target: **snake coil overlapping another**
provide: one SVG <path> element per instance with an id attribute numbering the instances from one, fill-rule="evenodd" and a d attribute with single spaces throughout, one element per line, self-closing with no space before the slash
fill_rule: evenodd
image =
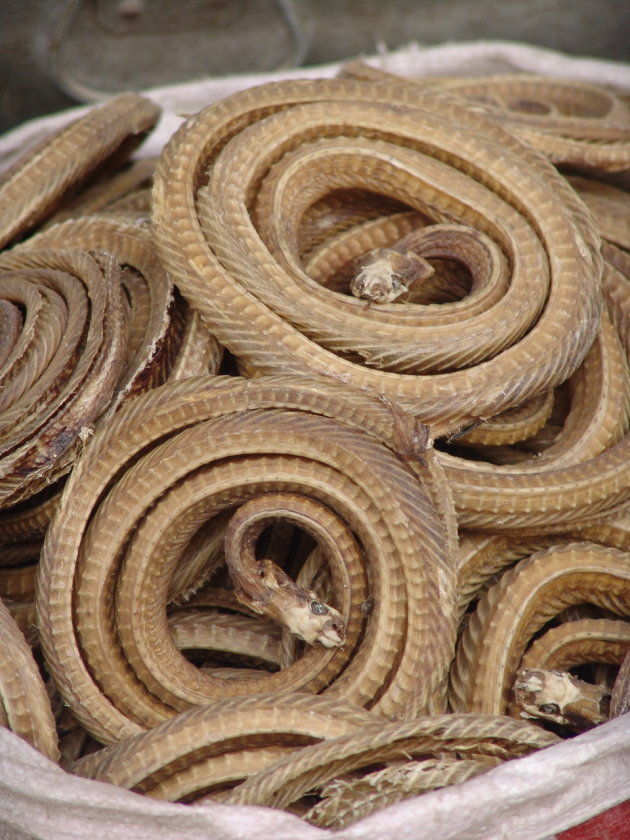
<path id="1" fill-rule="evenodd" d="M 127 93 L 91 111 L 16 160 L 0 181 L 0 636 L 0 721 L 70 772 L 186 804 L 213 801 L 287 808 L 315 824 L 340 828 L 391 802 L 469 778 L 627 711 L 630 596 L 630 375 L 630 196 L 630 109 L 627 98 L 594 85 L 532 76 L 402 79 L 354 62 L 336 78 L 272 82 L 234 94 L 187 118 L 155 161 L 129 159 L 160 113 L 147 98 Z"/>

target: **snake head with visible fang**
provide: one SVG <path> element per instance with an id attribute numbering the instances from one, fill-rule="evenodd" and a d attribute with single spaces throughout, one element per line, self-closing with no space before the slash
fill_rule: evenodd
<path id="1" fill-rule="evenodd" d="M 236 594 L 240 601 L 256 611 L 279 623 L 308 644 L 318 643 L 328 648 L 344 646 L 345 640 L 345 622 L 341 614 L 334 608 L 320 601 L 315 593 L 301 587 L 277 565 L 268 558 L 258 561 L 258 578 L 264 589 L 257 587 L 258 593 L 254 599 L 238 587 Z"/>

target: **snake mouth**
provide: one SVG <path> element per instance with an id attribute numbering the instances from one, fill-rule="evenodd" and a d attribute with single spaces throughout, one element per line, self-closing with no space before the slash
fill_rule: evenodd
<path id="1" fill-rule="evenodd" d="M 318 641 L 325 647 L 342 647 L 345 642 L 345 629 L 342 622 L 333 619 L 329 624 L 325 625 L 322 629 Z"/>
<path id="2" fill-rule="evenodd" d="M 311 600 L 309 604 L 309 611 L 312 616 L 321 617 L 321 626 L 317 628 L 315 640 L 327 648 L 344 646 L 345 641 L 345 623 L 339 612 L 332 607 L 317 600 Z"/>
<path id="3" fill-rule="evenodd" d="M 318 643 L 327 648 L 342 647 L 346 642 L 345 629 L 345 622 L 341 614 L 334 608 L 315 599 L 311 599 L 308 603 L 287 603 L 283 605 L 281 621 L 289 630 L 308 644 L 312 645 Z"/>

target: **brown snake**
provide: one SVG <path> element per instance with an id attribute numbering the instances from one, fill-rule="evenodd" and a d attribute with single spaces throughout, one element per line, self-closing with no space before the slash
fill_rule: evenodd
<path id="1" fill-rule="evenodd" d="M 57 760 L 59 755 L 55 725 L 45 688 L 31 650 L 4 603 L 0 600 L 0 638 L 2 642 L 0 649 L 0 725 L 7 726 L 31 743 L 39 750 L 53 760 Z"/>
<path id="2" fill-rule="evenodd" d="M 51 137 L 47 137 L 38 148 L 30 149 L 0 176 L 0 242 L 3 246 L 49 215 L 61 199 L 87 179 L 96 168 L 124 161 L 154 126 L 159 115 L 159 108 L 147 98 L 129 93 L 115 98 L 59 130 Z"/>
<path id="3" fill-rule="evenodd" d="M 520 660 L 533 634 L 567 605 L 586 602 L 609 608 L 621 616 L 630 616 L 630 567 L 627 554 L 614 549 L 587 543 L 570 543 L 533 554 L 519 563 L 484 594 L 460 639 L 451 677 L 451 704 L 454 709 L 503 715 L 508 703 L 510 690 Z M 485 678 L 486 669 L 494 675 L 493 679 Z"/>
<path id="4" fill-rule="evenodd" d="M 206 109 L 185 124 L 166 146 L 156 169 L 154 192 L 154 223 L 159 250 L 165 266 L 222 344 L 262 373 L 299 372 L 330 375 L 346 383 L 380 393 L 402 404 L 439 434 L 522 401 L 543 387 L 562 381 L 575 369 L 592 339 L 599 312 L 599 261 L 594 230 L 584 209 L 553 168 L 490 121 L 441 94 L 398 85 L 370 86 L 342 79 L 283 83 L 240 93 Z M 294 237 L 286 213 L 296 219 L 326 191 L 351 186 L 373 188 L 440 218 L 472 222 L 496 236 L 519 272 L 533 269 L 539 280 L 549 271 L 549 285 L 536 307 L 546 306 L 533 328 L 519 341 L 483 364 L 433 377 L 359 365 L 334 354 L 328 345 L 344 347 L 346 332 L 369 317 L 371 327 L 354 351 L 367 359 L 384 352 L 377 328 L 398 314 L 401 304 L 384 304 L 376 314 L 362 303 L 318 288 L 296 267 Z M 274 179 L 274 211 L 267 221 L 284 220 L 266 242 L 253 226 L 248 212 L 267 170 Z M 344 311 L 343 327 L 327 337 L 327 325 L 337 323 Z M 396 328 L 404 338 L 406 312 L 404 307 Z M 305 182 L 315 168 L 323 174 L 307 188 Z M 407 343 L 399 348 L 403 361 L 412 350 Z M 316 134 L 323 135 L 321 149 L 310 141 Z M 509 230 L 501 220 L 511 218 Z"/>
<path id="5" fill-rule="evenodd" d="M 0 721 L 79 774 L 171 801 L 258 804 L 289 808 L 315 824 L 340 827 L 405 796 L 464 780 L 493 764 L 554 744 L 558 736 L 520 719 L 512 694 L 518 671 L 621 663 L 628 646 L 629 582 L 630 242 L 624 181 L 603 183 L 629 168 L 628 103 L 596 87 L 529 77 L 408 82 L 356 65 L 336 79 L 280 82 L 235 94 L 189 118 L 156 161 L 123 162 L 158 113 L 148 100 L 126 94 L 65 129 L 6 173 L 0 185 L 0 242 L 14 246 L 0 254 L 0 443 L 0 595 L 7 600 L 1 633 L 21 656 L 40 643 L 55 715 L 30 657 L 23 671 L 37 685 L 27 697 L 13 664 L 0 672 Z M 93 158 L 61 166 L 71 145 L 97 135 Z M 613 714 L 627 709 L 627 657 L 613 692 Z M 554 165 L 576 168 L 567 178 Z"/>
<path id="6" fill-rule="evenodd" d="M 1 398 L 0 435 L 2 451 L 0 500 L 4 507 L 23 500 L 65 472 L 81 444 L 81 436 L 109 406 L 124 363 L 126 334 L 119 264 L 105 251 L 93 256 L 86 252 L 44 250 L 4 256 L 0 282 L 4 284 L 6 300 L 17 310 L 21 304 L 27 314 L 26 322 L 9 348 L 2 373 L 5 387 Z"/>
<path id="7" fill-rule="evenodd" d="M 80 495 L 68 491 L 47 537 L 39 572 L 38 608 L 43 649 L 62 692 L 86 727 L 105 742 L 127 736 L 185 707 L 214 697 L 292 686 L 321 692 L 348 658 L 368 614 L 367 630 L 352 663 L 326 691 L 393 716 L 408 716 L 418 710 L 437 708 L 450 657 L 454 627 L 454 564 L 448 549 L 447 499 L 438 485 L 440 473 L 429 452 L 422 483 L 377 438 L 396 446 L 395 415 L 383 404 L 328 382 L 276 377 L 248 382 L 227 378 L 192 380 L 148 393 L 120 411 L 90 448 L 91 456 L 69 479 L 82 487 Z M 315 533 L 329 557 L 337 603 L 345 617 L 345 646 L 320 653 L 314 649 L 284 672 L 264 677 L 258 683 L 220 680 L 201 674 L 176 653 L 164 617 L 170 571 L 201 523 L 228 505 L 246 501 L 256 485 L 262 492 L 291 491 L 300 512 L 299 492 L 306 492 L 320 517 Z M 121 559 L 118 552 L 154 500 L 158 501 L 129 547 L 116 597 L 111 588 Z M 113 597 L 118 604 L 117 632 L 137 675 L 133 678 L 116 649 L 108 604 Z M 292 517 L 286 501 L 278 507 L 269 506 L 268 516 Z M 100 494 L 117 474 L 117 485 L 104 501 Z M 167 539 L 171 517 L 179 517 L 179 530 Z M 338 512 L 328 525 L 322 503 Z M 364 614 L 361 603 L 371 597 L 374 607 Z M 201 469 L 213 461 L 212 482 Z M 377 434 L 376 440 L 356 428 L 357 423 Z M 333 536 L 347 547 L 338 556 Z M 362 560 L 364 552 L 369 561 L 367 582 Z M 421 673 L 416 663 L 421 649 L 424 665 Z M 154 439 L 158 445 L 152 453 L 147 449 Z M 137 465 L 135 452 L 146 453 Z M 239 478 L 239 461 L 247 468 Z M 128 475 L 120 474 L 129 460 Z M 444 628 L 434 639 L 435 626 Z M 153 475 L 149 486 L 142 476 Z"/>
<path id="8" fill-rule="evenodd" d="M 455 753 L 459 756 L 474 755 L 485 757 L 525 754 L 532 748 L 548 746 L 556 741 L 556 736 L 533 727 L 521 721 L 511 721 L 507 718 L 496 719 L 491 715 L 468 715 L 464 714 L 420 718 L 408 722 L 377 725 L 368 730 L 311 746 L 279 760 L 268 768 L 237 786 L 227 801 L 243 804 L 263 804 L 279 807 L 285 806 L 313 788 L 326 782 L 335 775 L 380 762 L 416 754 Z"/>
<path id="9" fill-rule="evenodd" d="M 336 700 L 291 693 L 280 695 L 273 693 L 241 698 L 223 699 L 183 712 L 151 730 L 86 757 L 75 764 L 74 771 L 95 779 L 104 780 L 160 798 L 177 799 L 196 794 L 197 779 L 203 779 L 203 786 L 212 787 L 234 783 L 252 773 L 252 766 L 263 767 L 292 751 L 297 745 L 314 743 L 373 726 L 378 718 L 371 713 Z"/>
<path id="10" fill-rule="evenodd" d="M 461 782 L 486 771 L 488 767 L 481 761 L 457 758 L 419 760 L 410 762 L 391 762 L 391 766 L 369 773 L 357 778 L 337 779 L 323 786 L 320 791 L 321 799 L 303 816 L 308 822 L 323 827 L 340 829 L 395 802 L 432 790 Z"/>
<path id="11" fill-rule="evenodd" d="M 13 473 L 21 469 L 28 481 L 24 492 L 31 496 L 28 506 L 14 506 L 15 496 L 4 499 L 0 516 L 0 541 L 32 539 L 43 536 L 59 494 L 60 482 L 49 488 L 51 477 L 60 478 L 69 468 L 78 444 L 84 443 L 97 422 L 102 424 L 124 399 L 167 380 L 218 370 L 222 351 L 200 326 L 198 317 L 181 299 L 157 260 L 146 220 L 129 218 L 88 216 L 53 226 L 0 256 L 0 292 L 6 303 L 21 304 L 28 313 L 2 372 L 4 391 L 0 424 L 10 430 L 14 441 L 18 432 L 14 419 L 18 414 L 30 419 L 30 427 L 39 435 L 39 473 L 14 464 Z M 65 324 L 64 307 L 80 304 L 81 283 L 76 281 L 84 282 L 94 331 L 104 328 L 106 341 L 115 340 L 118 354 L 124 351 L 124 359 L 111 360 L 99 378 L 85 374 L 84 392 L 91 386 L 96 407 L 91 411 L 85 399 L 79 403 L 82 415 L 72 436 L 68 412 L 63 406 L 72 399 L 80 369 L 90 368 L 89 342 L 80 357 L 80 315 Z M 102 326 L 98 321 L 101 308 L 100 291 L 93 277 L 66 278 L 64 285 L 52 272 L 82 264 L 68 253 L 61 263 L 59 249 L 80 251 L 102 250 L 114 255 L 121 268 L 112 264 L 109 295 L 124 308 L 116 320 L 104 310 Z M 41 249 L 42 273 L 39 285 L 34 284 L 34 274 L 18 298 L 13 291 L 15 271 L 23 275 Z M 57 329 L 57 354 L 42 319 L 55 318 L 61 322 Z M 81 363 L 58 396 L 53 393 L 63 385 L 64 368 L 75 358 Z M 54 421 L 45 433 L 41 426 L 46 410 Z M 33 379 L 20 384 L 26 370 Z M 36 297 L 48 295 L 43 306 Z M 69 450 L 60 463 L 63 447 Z M 39 355 L 39 365 L 29 363 Z M 53 298 L 54 283 L 60 288 Z M 21 434 L 28 440 L 26 429 Z"/>
<path id="12" fill-rule="evenodd" d="M 555 163 L 583 167 L 602 172 L 624 172 L 630 164 L 630 109 L 624 100 L 604 88 L 566 79 L 554 79 L 522 73 L 466 78 L 405 79 L 408 84 L 454 92 L 487 111 L 495 119 Z M 396 80 L 396 76 L 360 62 L 351 62 L 342 69 L 343 76 L 375 82 Z"/>

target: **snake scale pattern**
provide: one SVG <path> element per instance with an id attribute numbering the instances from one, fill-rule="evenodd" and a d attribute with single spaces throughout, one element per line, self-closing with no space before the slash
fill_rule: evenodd
<path id="1" fill-rule="evenodd" d="M 155 160 L 133 155 L 160 116 L 150 99 L 130 92 L 113 98 L 26 151 L 0 177 L 0 721 L 70 773 L 122 786 L 149 797 L 185 803 L 220 802 L 286 808 L 314 825 L 340 829 L 395 801 L 467 779 L 628 711 L 630 692 L 630 100 L 624 91 L 533 75 L 401 78 L 353 61 L 334 78 L 273 82 L 232 94 L 186 119 Z"/>

